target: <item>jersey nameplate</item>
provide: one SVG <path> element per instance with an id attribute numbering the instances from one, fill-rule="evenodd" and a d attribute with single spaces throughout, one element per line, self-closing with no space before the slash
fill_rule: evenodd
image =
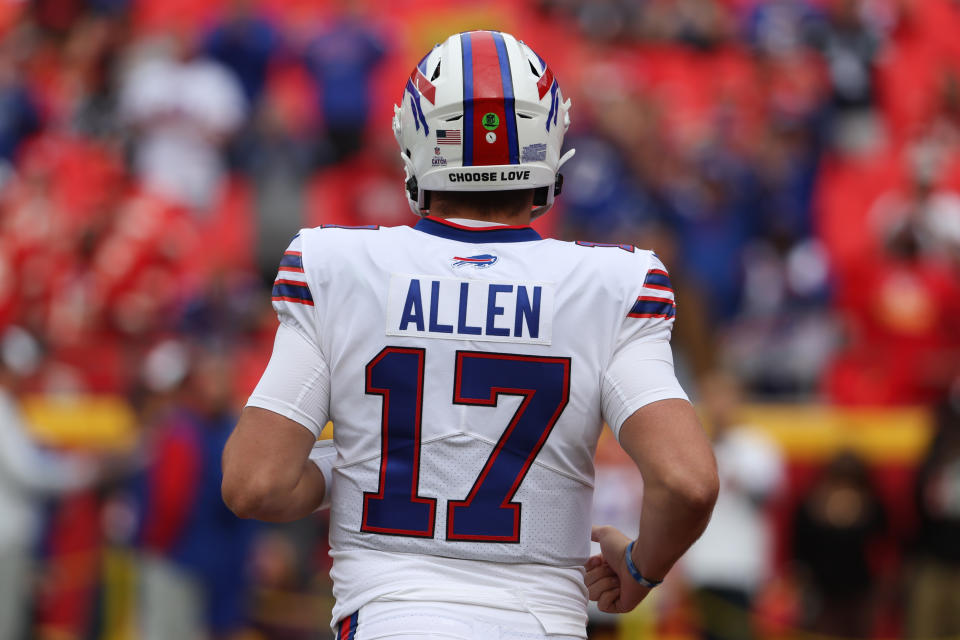
<path id="1" fill-rule="evenodd" d="M 520 343 L 551 345 L 554 304 L 554 284 L 535 282 L 495 282 L 431 276 L 392 274 L 387 307 L 386 335 Z"/>

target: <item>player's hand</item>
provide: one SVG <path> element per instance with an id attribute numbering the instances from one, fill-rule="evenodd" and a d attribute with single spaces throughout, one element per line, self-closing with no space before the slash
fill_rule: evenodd
<path id="1" fill-rule="evenodd" d="M 609 526 L 593 526 L 591 540 L 600 543 L 602 555 L 590 557 L 585 566 L 586 572 L 585 581 L 590 599 L 596 601 L 600 610 L 607 613 L 625 613 L 634 609 L 649 593 L 649 589 L 638 584 L 629 573 L 625 560 L 625 551 L 631 540 L 616 528 Z"/>
<path id="2" fill-rule="evenodd" d="M 589 558 L 585 564 L 586 571 L 584 581 L 588 591 L 589 600 L 599 602 L 602 596 L 606 599 L 619 597 L 620 583 L 616 573 L 603 559 L 601 555 L 596 555 Z M 607 611 L 604 605 L 600 605 L 601 610 Z"/>

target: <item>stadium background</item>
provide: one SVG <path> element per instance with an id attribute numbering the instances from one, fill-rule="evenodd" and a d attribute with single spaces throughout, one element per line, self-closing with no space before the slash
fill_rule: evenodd
<path id="1" fill-rule="evenodd" d="M 681 377 L 723 448 L 724 490 L 743 511 L 700 567 L 678 568 L 640 611 L 617 622 L 596 617 L 591 637 L 747 638 L 746 623 L 761 637 L 958 637 L 960 570 L 960 3 L 949 0 L 610 0 L 329 2 L 306 0 L 3 0 L 0 4 L 0 516 L 0 587 L 18 607 L 29 638 L 138 639 L 149 625 L 207 615 L 215 637 L 326 638 L 330 602 L 323 516 L 287 526 L 263 526 L 231 520 L 218 502 L 218 448 L 268 358 L 275 323 L 268 292 L 282 248 L 301 225 L 411 223 L 389 120 L 409 71 L 425 50 L 455 31 L 488 27 L 515 33 L 549 61 L 573 107 L 567 146 L 577 147 L 558 206 L 535 225 L 553 237 L 654 247 L 671 270 L 678 296 L 675 348 Z M 597 522 L 635 522 L 639 500 L 637 479 L 608 438 L 599 451 Z M 737 570 L 711 573 L 710 557 L 727 558 Z"/>

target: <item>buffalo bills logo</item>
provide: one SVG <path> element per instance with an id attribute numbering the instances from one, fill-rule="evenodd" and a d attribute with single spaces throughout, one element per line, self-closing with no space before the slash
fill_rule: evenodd
<path id="1" fill-rule="evenodd" d="M 497 262 L 498 258 L 497 256 L 489 254 L 482 254 L 466 257 L 453 257 L 453 268 L 462 267 L 467 265 L 471 265 L 477 268 L 486 268 L 491 266 Z"/>

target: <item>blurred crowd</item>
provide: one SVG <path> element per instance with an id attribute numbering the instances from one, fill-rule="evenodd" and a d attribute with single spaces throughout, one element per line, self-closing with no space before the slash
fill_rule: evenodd
<path id="1" fill-rule="evenodd" d="M 710 637 L 745 638 L 795 627 L 841 637 L 960 635 L 960 554 L 960 129 L 960 3 L 953 0 L 530 0 L 350 2 L 346 0 L 28 0 L 0 3 L 0 545 L 0 606 L 0 638 L 106 638 L 237 637 L 251 629 L 268 638 L 323 638 L 329 599 L 323 518 L 277 529 L 234 520 L 219 500 L 219 450 L 269 354 L 276 321 L 267 296 L 278 258 L 297 229 L 320 224 L 410 224 L 389 117 L 409 69 L 424 50 L 453 31 L 489 26 L 516 33 L 550 62 L 573 106 L 564 194 L 537 226 L 552 237 L 632 243 L 655 249 L 670 269 L 678 290 L 677 366 L 715 438 L 725 488 L 713 524 L 684 567 L 681 591 L 667 591 L 658 608 L 685 611 Z M 878 470 L 850 451 L 818 466 L 799 468 L 738 416 L 740 400 L 823 403 L 839 406 L 935 406 L 936 437 L 925 460 L 900 473 L 906 490 L 886 491 Z M 27 395 L 118 394 L 127 398 L 136 415 L 138 445 L 123 453 L 52 452 L 31 441 L 18 401 Z M 610 462 L 598 474 L 598 515 L 614 519 L 636 480 Z"/>

